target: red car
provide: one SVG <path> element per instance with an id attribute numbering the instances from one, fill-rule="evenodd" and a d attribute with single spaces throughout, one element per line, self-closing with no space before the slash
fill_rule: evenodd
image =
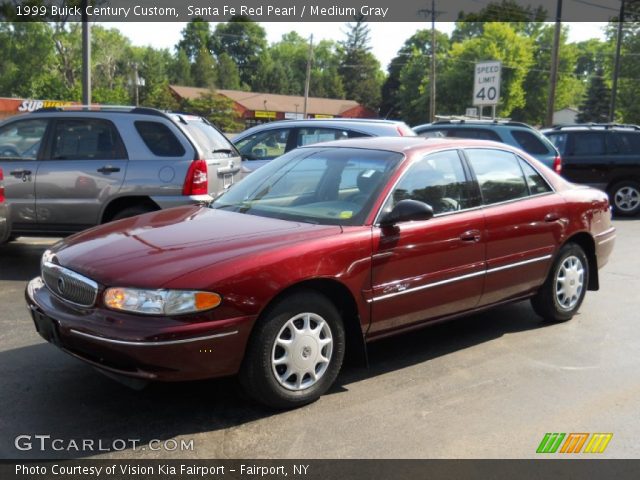
<path id="1" fill-rule="evenodd" d="M 508 302 L 530 298 L 536 312 L 549 321 L 568 321 L 579 309 L 587 289 L 598 290 L 598 269 L 607 262 L 615 240 L 606 193 L 569 183 L 521 151 L 499 143 L 457 139 L 377 138 L 346 140 L 295 149 L 258 170 L 209 205 L 171 209 L 117 221 L 67 238 L 43 254 L 42 275 L 28 283 L 26 298 L 39 334 L 66 352 L 105 371 L 145 380 L 177 381 L 239 374 L 240 382 L 255 399 L 274 407 L 292 407 L 311 402 L 327 391 L 338 375 L 346 349 L 364 354 L 367 342 Z"/>

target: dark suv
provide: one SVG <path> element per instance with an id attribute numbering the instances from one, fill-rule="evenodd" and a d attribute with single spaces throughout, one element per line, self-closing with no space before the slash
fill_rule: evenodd
<path id="1" fill-rule="evenodd" d="M 29 114 L 13 117 L 0 124 L 0 167 L 4 172 L 4 185 L 8 210 L 7 229 L 12 237 L 24 235 L 64 235 L 113 220 L 173 206 L 210 201 L 216 194 L 232 184 L 240 172 L 240 156 L 234 146 L 216 128 L 203 118 L 184 114 L 167 114 L 154 109 L 126 107 L 78 107 L 43 109 Z"/>
<path id="2" fill-rule="evenodd" d="M 635 125 L 603 124 L 581 124 L 577 125 L 560 126 L 542 131 L 559 150 L 563 159 L 563 175 L 570 181 L 600 188 L 608 193 L 614 212 L 620 215 L 631 216 L 640 213 L 640 127 Z"/>
<path id="3" fill-rule="evenodd" d="M 425 137 L 451 137 L 490 140 L 503 143 L 521 149 L 558 173 L 562 171 L 562 160 L 556 149 L 541 133 L 525 123 L 512 121 L 486 120 L 441 120 L 430 124 L 414 126 L 413 130 L 419 135 Z"/>

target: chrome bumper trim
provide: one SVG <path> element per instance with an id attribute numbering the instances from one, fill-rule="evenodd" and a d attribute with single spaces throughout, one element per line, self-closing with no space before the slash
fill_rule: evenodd
<path id="1" fill-rule="evenodd" d="M 128 341 L 112 339 L 98 336 L 79 331 L 74 329 L 70 329 L 70 333 L 96 341 L 113 344 L 132 346 L 161 346 L 183 344 L 219 338 L 237 334 L 238 331 L 227 332 L 223 333 L 199 337 L 184 339 L 148 342 L 140 341 Z"/>

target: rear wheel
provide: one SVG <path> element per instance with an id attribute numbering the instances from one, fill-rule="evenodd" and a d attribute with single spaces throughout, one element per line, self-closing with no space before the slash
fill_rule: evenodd
<path id="1" fill-rule="evenodd" d="M 247 393 L 257 401 L 275 408 L 293 408 L 313 402 L 328 390 L 339 373 L 344 356 L 345 344 L 345 335 L 343 325 L 336 307 L 324 296 L 313 291 L 300 291 L 279 300 L 256 326 L 250 340 L 240 374 L 240 382 Z"/>
<path id="2" fill-rule="evenodd" d="M 578 310 L 584 298 L 588 284 L 588 275 L 589 269 L 587 257 L 582 248 L 574 243 L 568 243 L 562 247 L 544 284 L 531 302 L 536 313 L 548 321 L 559 322 L 570 320 Z"/>
<path id="3" fill-rule="evenodd" d="M 615 213 L 624 216 L 634 216 L 640 212 L 640 183 L 630 180 L 624 180 L 626 181 L 619 182 L 612 186 L 610 193 L 611 202 Z"/>

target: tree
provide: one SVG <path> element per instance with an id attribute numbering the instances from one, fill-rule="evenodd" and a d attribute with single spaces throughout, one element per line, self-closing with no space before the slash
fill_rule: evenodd
<path id="1" fill-rule="evenodd" d="M 636 124 L 640 123 L 640 89 L 638 89 L 638 80 L 640 77 L 640 56 L 637 55 L 640 50 L 640 3 L 636 2 L 635 6 L 635 13 L 628 18 L 636 18 L 637 21 L 625 23 L 621 55 L 620 73 L 618 84 L 617 103 L 617 116 L 623 122 Z M 613 48 L 613 39 L 609 40 Z"/>
<path id="2" fill-rule="evenodd" d="M 223 131 L 238 131 L 241 127 L 238 121 L 238 115 L 233 106 L 233 101 L 223 96 L 217 94 L 212 90 L 202 95 L 197 99 L 185 101 L 184 109 L 190 113 L 205 117 Z"/>
<path id="3" fill-rule="evenodd" d="M 430 70 L 430 66 L 427 61 L 431 54 L 431 31 L 426 29 L 418 31 L 407 40 L 391 61 L 388 67 L 388 75 L 382 87 L 382 96 L 381 115 L 386 116 L 400 117 L 410 122 L 408 116 L 414 118 L 416 123 L 419 121 L 414 114 L 420 107 L 414 103 L 410 88 L 404 88 L 402 93 L 410 98 L 401 98 L 401 75 L 404 69 L 405 81 L 420 74 L 422 68 L 422 79 L 419 83 L 426 89 Z M 450 45 L 448 36 L 444 33 L 436 31 L 436 39 L 437 71 L 444 66 L 443 62 L 448 52 Z M 421 98 L 419 102 L 425 102 L 424 115 L 418 115 L 422 119 L 427 119 L 429 96 Z M 414 107 L 410 107 L 413 113 L 409 114 L 407 108 L 410 103 Z M 429 95 L 428 88 L 424 92 Z M 414 71 L 409 74 L 409 70 Z"/>
<path id="4" fill-rule="evenodd" d="M 608 122 L 609 118 L 611 91 L 605 84 L 602 70 L 598 70 L 591 78 L 587 92 L 582 103 L 579 108 L 579 113 L 576 120 L 581 123 L 586 122 Z"/>
<path id="5" fill-rule="evenodd" d="M 253 77 L 252 90 L 257 92 L 283 94 L 299 94 L 292 80 L 293 75 L 290 69 L 286 63 L 278 62 L 274 61 L 271 57 L 270 52 L 265 52 L 261 57 L 256 72 Z"/>
<path id="6" fill-rule="evenodd" d="M 211 38 L 211 49 L 218 58 L 224 53 L 228 54 L 238 67 L 241 82 L 250 85 L 252 78 L 256 71 L 262 54 L 267 49 L 266 31 L 258 24 L 245 17 L 235 16 L 228 21 L 217 24 Z"/>
<path id="7" fill-rule="evenodd" d="M 169 67 L 169 76 L 170 82 L 178 85 L 191 86 L 194 84 L 191 73 L 191 64 L 187 54 L 184 50 L 179 48 Z"/>
<path id="8" fill-rule="evenodd" d="M 358 16 L 354 24 L 348 24 L 347 37 L 340 45 L 340 64 L 338 68 L 338 72 L 342 79 L 346 97 L 359 103 L 375 111 L 379 110 L 381 97 L 381 87 L 384 80 L 384 75 L 380 68 L 380 64 L 370 51 L 369 29 L 364 20 L 364 16 Z"/>
<path id="9" fill-rule="evenodd" d="M 191 67 L 191 73 L 194 85 L 195 87 L 212 88 L 215 86 L 217 74 L 215 61 L 208 49 L 202 47 L 196 55 L 195 61 Z"/>
<path id="10" fill-rule="evenodd" d="M 498 111 L 499 116 L 509 116 L 514 109 L 525 106 L 524 81 L 534 61 L 531 40 L 517 33 L 508 23 L 486 23 L 482 37 L 468 39 L 460 43 L 454 43 L 449 53 L 445 70 L 439 77 L 438 86 L 438 109 L 440 113 L 461 114 L 472 102 L 472 97 L 475 62 L 483 60 L 498 60 L 502 62 L 501 96 Z"/>
<path id="11" fill-rule="evenodd" d="M 235 63 L 227 53 L 225 52 L 218 57 L 217 76 L 217 84 L 218 88 L 225 89 L 238 90 L 242 89 L 240 78 L 239 71 Z"/>
<path id="12" fill-rule="evenodd" d="M 183 50 L 191 62 L 195 61 L 201 50 L 205 49 L 211 52 L 211 34 L 209 22 L 201 18 L 196 18 L 188 23 L 186 27 L 181 31 L 182 37 L 176 47 L 178 51 Z"/>

